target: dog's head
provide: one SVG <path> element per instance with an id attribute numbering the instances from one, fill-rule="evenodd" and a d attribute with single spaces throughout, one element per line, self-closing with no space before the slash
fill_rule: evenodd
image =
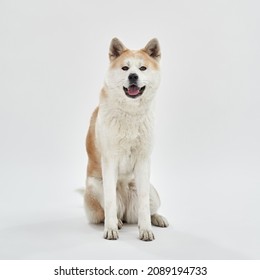
<path id="1" fill-rule="evenodd" d="M 131 102 L 144 103 L 152 99 L 159 85 L 160 79 L 159 61 L 161 56 L 159 43 L 157 39 L 150 40 L 144 48 L 137 51 L 129 50 L 115 37 L 111 42 L 109 53 L 110 62 L 110 66 L 106 76 L 105 83 L 109 93 L 111 95 L 118 101 L 122 103 L 127 103 Z"/>

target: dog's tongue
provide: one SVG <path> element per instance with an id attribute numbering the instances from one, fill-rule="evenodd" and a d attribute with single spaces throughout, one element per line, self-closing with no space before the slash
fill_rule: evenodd
<path id="1" fill-rule="evenodd" d="M 137 86 L 133 85 L 131 85 L 128 89 L 128 94 L 133 96 L 138 94 L 139 92 L 139 88 Z"/>

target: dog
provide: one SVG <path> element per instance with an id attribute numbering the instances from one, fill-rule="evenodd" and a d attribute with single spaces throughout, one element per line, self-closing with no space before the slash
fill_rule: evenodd
<path id="1" fill-rule="evenodd" d="M 151 226 L 168 227 L 167 219 L 157 213 L 160 203 L 159 195 L 150 182 L 150 158 L 153 142 L 153 105 L 156 92 L 160 82 L 160 70 L 159 63 L 161 56 L 159 41 L 155 38 L 150 40 L 144 48 L 136 51 L 130 50 L 117 38 L 113 38 L 110 45 L 109 52 L 110 63 L 100 95 L 100 101 L 91 118 L 86 143 L 88 158 L 86 186 L 84 198 L 86 213 L 91 223 L 104 223 L 104 239 L 115 240 L 119 237 L 118 230 L 123 227 L 123 222 L 130 223 L 138 223 L 139 233 L 139 239 L 146 241 L 151 241 L 155 239 Z"/>

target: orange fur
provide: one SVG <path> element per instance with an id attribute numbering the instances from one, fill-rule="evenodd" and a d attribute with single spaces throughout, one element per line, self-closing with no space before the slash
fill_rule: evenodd
<path id="1" fill-rule="evenodd" d="M 125 66 L 121 63 L 129 58 L 137 58 L 143 60 L 144 64 L 143 65 L 148 67 L 148 66 L 155 69 L 156 70 L 158 70 L 159 66 L 158 62 L 149 56 L 145 50 L 143 49 L 136 51 L 129 50 L 125 50 L 120 56 L 120 57 L 112 61 L 110 66 L 112 69 L 115 68 L 120 68 L 123 66 Z"/>
<path id="2" fill-rule="evenodd" d="M 97 107 L 93 113 L 91 119 L 86 141 L 86 147 L 88 155 L 88 160 L 89 158 L 87 169 L 87 176 L 91 177 L 100 178 L 102 177 L 101 166 L 100 158 L 100 154 L 96 146 L 95 141 L 96 143 L 95 130 L 95 125 L 98 113 L 99 108 Z"/>

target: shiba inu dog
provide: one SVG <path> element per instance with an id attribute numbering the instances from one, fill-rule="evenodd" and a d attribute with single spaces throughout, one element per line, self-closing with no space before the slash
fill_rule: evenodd
<path id="1" fill-rule="evenodd" d="M 154 238 L 151 225 L 162 227 L 168 227 L 168 221 L 156 212 L 160 205 L 160 200 L 157 192 L 150 182 L 150 157 L 152 149 L 153 135 L 153 102 L 160 80 L 160 74 L 159 63 L 161 55 L 158 40 L 153 38 L 143 49 L 137 51 L 129 50 L 115 37 L 111 43 L 109 52 L 110 64 L 100 96 L 100 103 L 92 115 L 86 141 L 88 157 L 86 188 L 84 197 L 86 212 L 91 223 L 104 223 L 104 238 L 114 240 L 119 238 L 118 230 L 123 226 L 123 222 L 130 223 L 138 223 L 139 231 L 139 239 L 151 242 Z"/>

